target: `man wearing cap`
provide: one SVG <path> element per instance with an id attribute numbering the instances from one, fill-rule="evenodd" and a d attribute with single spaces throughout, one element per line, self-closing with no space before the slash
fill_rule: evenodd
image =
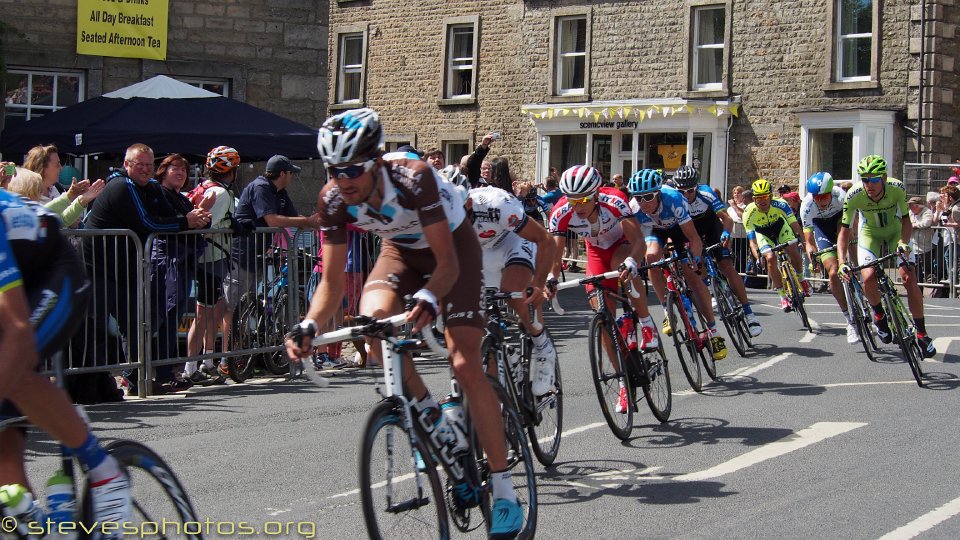
<path id="1" fill-rule="evenodd" d="M 257 227 L 302 228 L 315 229 L 319 228 L 319 213 L 304 217 L 298 213 L 286 189 L 302 169 L 284 155 L 274 155 L 268 161 L 263 175 L 256 178 L 242 190 L 234 217 L 242 224 Z M 272 246 L 273 235 L 260 233 L 244 237 L 235 237 L 232 246 L 233 267 L 224 280 L 224 294 L 227 304 L 225 320 L 231 318 L 243 293 L 251 290 L 264 276 L 258 274 L 257 257 Z"/>

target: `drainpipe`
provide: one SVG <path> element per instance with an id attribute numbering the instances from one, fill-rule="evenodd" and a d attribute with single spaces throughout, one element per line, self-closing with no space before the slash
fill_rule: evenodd
<path id="1" fill-rule="evenodd" d="M 927 0 L 922 0 L 921 5 L 920 35 L 921 39 L 921 43 L 919 65 L 919 84 L 918 107 L 918 123 L 916 133 L 916 163 L 922 163 L 922 154 L 921 149 L 922 141 L 924 110 L 924 91 L 925 67 L 926 63 L 925 59 L 926 51 L 926 22 Z"/>

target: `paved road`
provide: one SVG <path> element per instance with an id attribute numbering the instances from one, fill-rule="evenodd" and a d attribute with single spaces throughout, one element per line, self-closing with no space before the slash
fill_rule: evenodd
<path id="1" fill-rule="evenodd" d="M 942 354 L 923 365 L 930 378 L 927 389 L 917 388 L 906 365 L 893 353 L 869 362 L 857 346 L 846 345 L 839 311 L 828 294 L 809 299 L 810 316 L 818 326 L 816 335 L 800 331 L 799 318 L 776 310 L 774 294 L 752 290 L 765 329 L 754 354 L 739 359 L 735 351 L 717 367 L 725 375 L 699 395 L 690 391 L 671 353 L 675 397 L 671 421 L 661 425 L 642 407 L 631 439 L 623 444 L 610 433 L 599 412 L 586 358 L 587 313 L 581 291 L 562 292 L 569 315 L 548 319 L 560 352 L 565 388 L 564 436 L 557 465 L 547 471 L 538 466 L 541 498 L 538 532 L 542 538 L 594 537 L 599 538 L 769 538 L 773 537 L 832 538 L 958 538 L 960 529 L 960 470 L 952 461 L 960 445 L 957 417 L 960 410 L 960 343 L 960 307 L 955 300 L 928 300 L 927 325 Z M 373 389 L 373 371 L 341 372 L 327 390 L 304 383 L 266 380 L 135 402 L 91 407 L 89 411 L 101 438 L 133 438 L 149 444 L 170 462 L 188 489 L 202 517 L 224 522 L 243 520 L 260 530 L 269 522 L 303 522 L 276 537 L 355 538 L 365 534 L 357 496 L 356 450 L 365 416 L 378 398 Z M 51 444 L 38 435 L 31 441 L 30 470 L 45 475 L 54 465 Z M 447 370 L 439 361 L 425 361 L 420 367 L 437 395 L 445 391 Z"/>

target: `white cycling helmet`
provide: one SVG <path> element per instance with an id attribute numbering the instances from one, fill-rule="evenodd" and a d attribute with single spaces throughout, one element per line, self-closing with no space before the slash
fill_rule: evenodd
<path id="1" fill-rule="evenodd" d="M 462 173 L 457 165 L 449 165 L 438 171 L 440 176 L 456 186 L 461 187 L 467 190 L 471 190 L 471 186 L 468 177 Z"/>
<path id="2" fill-rule="evenodd" d="M 361 108 L 347 111 L 331 117 L 324 122 L 319 131 L 318 138 L 318 149 L 321 157 L 327 166 L 333 166 L 345 163 L 351 163 L 365 160 L 378 155 L 384 142 L 384 133 L 376 112 L 369 108 Z"/>
<path id="3" fill-rule="evenodd" d="M 602 184 L 602 178 L 599 172 L 593 167 L 584 165 L 578 165 L 570 168 L 563 172 L 561 177 L 559 186 L 561 191 L 564 195 L 590 195 L 596 193 Z"/>

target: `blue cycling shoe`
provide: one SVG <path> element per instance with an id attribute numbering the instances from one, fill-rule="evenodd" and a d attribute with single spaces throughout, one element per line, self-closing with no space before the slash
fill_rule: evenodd
<path id="1" fill-rule="evenodd" d="M 491 526 L 489 532 L 490 538 L 495 539 L 512 539 L 522 530 L 524 517 L 522 509 L 518 503 L 500 498 L 494 501 L 491 519 Z"/>

